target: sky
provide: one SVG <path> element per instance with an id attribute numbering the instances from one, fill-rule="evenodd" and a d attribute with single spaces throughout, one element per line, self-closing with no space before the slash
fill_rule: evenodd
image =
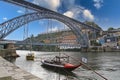
<path id="1" fill-rule="evenodd" d="M 26 0 L 28 1 L 35 4 L 49 9 L 55 11 L 64 15 L 82 22 L 87 21 L 93 21 L 100 26 L 103 30 L 107 30 L 110 27 L 117 28 L 115 29 L 120 28 L 120 0 Z M 60 22 L 55 20 L 48 21 L 50 20 L 44 19 L 43 20 L 33 21 L 35 22 L 28 23 L 28 33 L 30 37 L 33 33 L 33 35 L 36 36 L 41 33 L 44 33 L 48 31 L 57 31 L 60 27 L 65 25 Z M 10 19 L 14 18 L 18 16 L 26 14 L 25 13 L 25 8 L 8 3 L 1 1 L 0 2 L 0 24 Z M 6 37 L 5 39 L 16 40 L 23 40 L 24 38 L 25 33 L 24 32 L 24 26 L 23 26 L 13 32 Z M 49 30 L 48 23 L 49 22 L 51 22 L 52 26 L 51 30 L 50 28 Z"/>

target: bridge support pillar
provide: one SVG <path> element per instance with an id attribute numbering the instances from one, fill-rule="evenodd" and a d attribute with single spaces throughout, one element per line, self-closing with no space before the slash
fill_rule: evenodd
<path id="1" fill-rule="evenodd" d="M 83 52 L 87 52 L 88 51 L 88 47 L 81 47 L 81 51 Z"/>

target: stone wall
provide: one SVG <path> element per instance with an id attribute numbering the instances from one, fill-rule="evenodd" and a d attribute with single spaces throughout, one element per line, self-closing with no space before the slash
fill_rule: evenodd
<path id="1" fill-rule="evenodd" d="M 33 75 L 32 74 L 25 71 L 21 69 L 15 65 L 9 62 L 1 57 L 0 58 L 0 80 L 41 80 L 41 79 Z"/>
<path id="2" fill-rule="evenodd" d="M 16 49 L 1 49 L 0 52 L 0 56 L 5 57 L 17 57 L 18 55 L 16 53 Z"/>

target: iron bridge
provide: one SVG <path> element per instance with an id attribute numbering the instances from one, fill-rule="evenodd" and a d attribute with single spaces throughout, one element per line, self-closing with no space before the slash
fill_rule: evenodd
<path id="1" fill-rule="evenodd" d="M 28 23 L 36 20 L 45 19 L 54 19 L 59 21 L 63 23 L 69 27 L 73 32 L 76 35 L 78 44 L 80 44 L 82 48 L 83 47 L 88 47 L 88 38 L 86 34 L 85 35 L 82 31 L 81 32 L 82 28 L 87 28 L 97 32 L 101 30 L 99 28 L 95 28 L 91 26 L 89 26 L 83 23 L 68 17 L 61 14 L 45 8 L 39 6 L 32 3 L 28 2 L 24 0 L 1 0 L 3 1 L 18 5 L 19 6 L 21 6 L 35 11 L 32 13 L 30 13 L 16 17 L 0 24 L 0 39 L 3 39 L 4 38 L 11 33 L 17 29 Z"/>

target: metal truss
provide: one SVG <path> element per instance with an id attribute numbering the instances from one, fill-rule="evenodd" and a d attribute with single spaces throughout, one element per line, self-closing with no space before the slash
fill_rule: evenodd
<path id="1" fill-rule="evenodd" d="M 22 26 L 28 23 L 36 20 L 45 19 L 55 19 L 63 23 L 69 27 L 77 37 L 78 40 L 77 40 L 79 44 L 81 41 L 82 40 L 82 44 L 84 40 L 81 39 L 85 38 L 82 36 L 81 28 L 79 27 L 78 26 L 78 25 L 69 19 L 67 19 L 63 17 L 53 14 L 55 13 L 50 13 L 47 11 L 43 11 L 45 12 L 36 12 L 20 16 L 13 19 L 7 21 L 1 24 L 0 25 L 0 39 L 4 38 L 12 32 Z"/>
<path id="2" fill-rule="evenodd" d="M 96 28 L 85 24 L 81 22 L 76 20 L 63 15 L 54 11 L 50 10 L 46 8 L 44 8 L 29 2 L 24 0 L 1 0 L 7 2 L 20 6 L 33 10 L 39 12 L 45 12 L 46 11 L 50 13 L 54 13 L 55 15 L 62 16 L 62 17 L 70 19 L 74 22 L 78 23 L 83 26 L 85 26 L 85 28 L 88 28 L 96 31 L 100 31 L 101 29 L 100 28 Z"/>
<path id="3" fill-rule="evenodd" d="M 81 32 L 82 28 L 88 28 L 92 30 L 98 31 L 101 30 L 87 25 L 83 23 L 68 17 L 58 13 L 45 8 L 43 8 L 34 4 L 28 2 L 23 0 L 2 0 L 5 1 L 21 6 L 37 11 L 37 12 L 26 14 L 12 19 L 5 22 L 1 24 L 0 25 L 0 39 L 3 39 L 4 38 L 12 32 L 22 26 L 28 23 L 36 20 L 45 19 L 55 19 L 63 23 L 69 27 L 73 32 L 76 35 L 78 44 L 81 44 L 81 48 L 82 46 L 87 47 L 88 45 L 88 37 Z"/>

